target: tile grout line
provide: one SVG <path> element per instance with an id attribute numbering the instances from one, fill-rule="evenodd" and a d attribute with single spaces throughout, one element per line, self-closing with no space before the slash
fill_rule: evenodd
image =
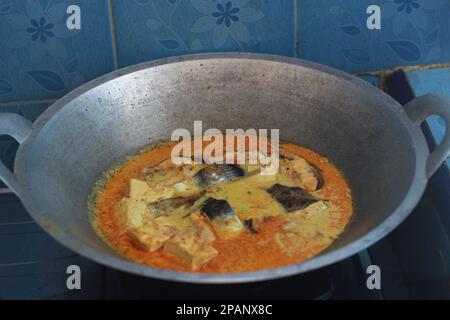
<path id="1" fill-rule="evenodd" d="M 386 87 L 386 82 L 388 77 L 395 72 L 401 71 L 405 72 L 425 70 L 441 69 L 446 68 L 450 68 L 450 62 L 442 62 L 444 63 L 439 63 L 427 65 L 405 66 L 397 67 L 389 69 L 375 71 L 357 72 L 352 73 L 352 75 L 361 77 L 362 76 L 371 76 L 379 78 L 379 88 L 383 91 Z"/>
<path id="2" fill-rule="evenodd" d="M 295 54 L 297 58 L 300 58 L 300 20 L 299 5 L 299 1 L 301 0 L 295 0 L 294 3 L 294 15 L 295 41 Z"/>
<path id="3" fill-rule="evenodd" d="M 114 16 L 112 0 L 107 0 L 108 4 L 108 11 L 110 23 L 111 38 L 113 54 L 114 66 L 115 70 L 119 69 L 118 54 L 117 46 L 116 31 L 115 21 Z"/>
<path id="4" fill-rule="evenodd" d="M 56 101 L 60 98 L 56 97 L 52 97 L 54 98 L 36 99 L 32 99 L 28 100 L 24 99 L 25 100 L 20 100 L 0 101 L 0 106 L 10 106 L 17 105 L 36 104 L 45 104 L 57 102 Z"/>
<path id="5" fill-rule="evenodd" d="M 406 72 L 411 71 L 423 70 L 427 70 L 443 68 L 450 68 L 450 62 L 441 62 L 443 63 L 439 63 L 424 65 L 401 66 L 388 69 L 379 70 L 367 71 L 362 71 L 350 73 L 353 75 L 358 76 L 382 76 L 385 74 L 392 73 L 396 71 L 402 70 Z"/>
<path id="6" fill-rule="evenodd" d="M 429 70 L 443 68 L 450 68 L 450 62 L 440 63 L 427 65 L 407 66 L 398 67 L 390 69 L 381 70 L 375 71 L 370 71 L 354 72 L 350 74 L 357 76 L 371 76 L 378 77 L 382 80 L 394 72 L 402 70 L 406 72 L 410 71 L 423 70 Z M 53 103 L 57 101 L 60 97 L 49 97 L 51 98 L 35 99 L 26 100 L 28 99 L 16 100 L 0 101 L 0 106 L 12 106 L 16 105 L 39 104 Z"/>

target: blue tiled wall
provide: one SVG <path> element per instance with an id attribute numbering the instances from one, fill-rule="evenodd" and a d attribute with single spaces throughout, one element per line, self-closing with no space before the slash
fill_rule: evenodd
<path id="1" fill-rule="evenodd" d="M 297 57 L 314 61 L 353 73 L 374 70 L 380 71 L 400 66 L 425 65 L 450 61 L 450 0 L 203 0 L 0 0 L 0 111 L 20 112 L 33 121 L 49 105 L 69 91 L 91 79 L 119 68 L 141 62 L 168 56 L 202 52 L 235 51 L 259 52 Z M 81 31 L 69 31 L 66 26 L 67 7 L 74 4 L 81 8 Z M 381 30 L 367 30 L 367 7 L 373 4 L 380 5 L 382 19 Z M 377 75 L 366 78 L 374 84 L 378 85 Z M 4 152 L 5 138 L 0 138 Z"/>
<path id="2" fill-rule="evenodd" d="M 428 64 L 450 60 L 450 1 L 445 0 L 299 0 L 300 33 L 300 57 L 312 60 L 351 72 L 366 70 L 378 70 L 407 65 Z M 370 30 L 365 26 L 368 15 L 364 14 L 369 5 L 378 5 L 381 9 L 381 30 Z"/>
<path id="3" fill-rule="evenodd" d="M 384 70 L 400 66 L 425 65 L 450 62 L 450 0 L 202 0 L 0 0 L 0 111 L 18 112 L 33 120 L 48 106 L 69 91 L 92 79 L 121 67 L 163 57 L 201 52 L 238 51 L 258 52 L 297 57 L 314 61 L 353 73 Z M 81 8 L 81 31 L 69 31 L 66 26 L 67 7 L 74 4 Z M 381 30 L 367 30 L 367 6 L 377 4 L 381 9 Z M 15 148 L 11 139 L 0 137 L 2 155 Z M 375 74 L 366 78 L 375 85 L 380 83 Z M 427 84 L 420 87 L 436 91 Z M 418 79 L 412 72 L 411 79 Z"/>
<path id="4" fill-rule="evenodd" d="M 0 101 L 10 100 L 39 99 L 59 97 L 70 90 L 91 79 L 108 72 L 114 69 L 108 1 L 55 1 L 21 0 L 17 1 L 1 0 L 0 15 Z M 66 10 L 69 4 L 78 4 L 82 9 L 82 29 L 78 31 L 69 31 L 66 26 Z"/>
<path id="5" fill-rule="evenodd" d="M 350 72 L 385 69 L 405 65 L 428 64 L 450 60 L 450 1 L 444 0 L 203 0 L 0 0 L 0 106 L 8 103 L 51 102 L 82 83 L 120 67 L 167 56 L 201 52 L 224 51 L 250 51 L 295 56 L 325 64 Z M 65 27 L 66 9 L 69 4 L 76 4 L 81 8 L 82 26 L 80 31 L 70 31 Z M 367 7 L 371 4 L 380 5 L 382 12 L 382 30 L 370 30 L 366 29 Z"/>
<path id="6" fill-rule="evenodd" d="M 242 51 L 261 52 L 286 55 L 291 56 L 295 55 L 295 5 L 294 1 L 241 0 L 237 1 L 172 0 L 161 0 L 157 1 L 145 0 L 117 0 L 112 2 L 115 21 L 119 67 L 161 57 L 191 53 L 218 51 Z"/>

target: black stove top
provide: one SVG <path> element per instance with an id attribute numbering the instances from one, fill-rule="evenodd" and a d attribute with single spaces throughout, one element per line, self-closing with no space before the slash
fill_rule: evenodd
<path id="1" fill-rule="evenodd" d="M 445 259 L 449 259 L 450 247 L 443 237 L 447 235 L 428 190 L 419 205 L 407 221 L 389 236 L 367 250 L 333 265 L 308 273 L 292 277 L 255 283 L 232 285 L 196 285 L 148 279 L 118 271 L 98 265 L 75 254 L 61 246 L 44 233 L 30 218 L 16 197 L 10 194 L 0 195 L 0 298 L 67 299 L 176 299 L 338 299 L 367 299 L 450 298 L 448 267 Z M 68 290 L 66 286 L 66 267 L 74 264 L 80 266 L 82 273 L 82 283 L 81 290 Z M 379 265 L 382 271 L 382 290 L 370 290 L 366 288 L 367 267 L 373 264 Z M 446 275 L 448 281 L 442 281 Z"/>
<path id="2" fill-rule="evenodd" d="M 339 296 L 351 296 L 354 289 L 349 290 L 348 283 L 358 283 L 354 278 L 351 282 L 348 278 L 361 275 L 362 264 L 358 256 L 328 267 L 301 275 L 287 278 L 256 283 L 232 285 L 196 285 L 148 279 L 118 271 L 95 264 L 75 254 L 58 244 L 37 226 L 22 206 L 18 198 L 11 194 L 2 194 L 0 200 L 0 299 L 19 298 L 55 299 L 96 298 L 138 298 L 161 299 L 177 298 L 181 299 L 192 298 L 207 299 L 211 298 L 234 299 L 246 298 L 263 299 L 275 298 L 284 299 L 327 299 Z M 69 265 L 79 265 L 82 271 L 82 290 L 68 290 L 66 286 L 66 270 Z"/>

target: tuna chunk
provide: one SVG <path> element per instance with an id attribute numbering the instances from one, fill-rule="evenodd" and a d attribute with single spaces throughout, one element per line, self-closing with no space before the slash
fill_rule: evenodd
<path id="1" fill-rule="evenodd" d="M 308 162 L 302 158 L 300 158 L 290 161 L 293 169 L 297 175 L 300 181 L 300 185 L 298 185 L 308 191 L 314 191 L 318 189 L 319 181 L 316 176 L 316 172 L 312 168 Z"/>
<path id="2" fill-rule="evenodd" d="M 314 191 L 320 189 L 323 185 L 324 181 L 319 170 L 310 164 L 304 159 L 300 157 L 298 157 L 292 160 L 285 159 L 280 159 L 280 173 L 285 176 L 290 178 L 297 186 L 308 191 Z"/>

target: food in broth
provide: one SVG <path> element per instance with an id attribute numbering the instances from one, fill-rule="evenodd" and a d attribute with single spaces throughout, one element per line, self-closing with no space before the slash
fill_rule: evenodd
<path id="1" fill-rule="evenodd" d="M 158 268 L 182 271 L 230 273 L 268 269 L 304 261 L 316 255 L 325 249 L 343 232 L 352 214 L 352 202 L 350 190 L 342 174 L 325 158 L 309 149 L 289 143 L 281 143 L 279 169 L 276 175 L 260 175 L 261 164 L 187 164 L 175 165 L 171 160 L 171 151 L 175 143 L 167 142 L 144 150 L 117 168 L 111 170 L 101 184 L 94 189 L 95 201 L 91 207 L 94 214 L 93 225 L 108 244 L 123 256 L 135 262 Z"/>

